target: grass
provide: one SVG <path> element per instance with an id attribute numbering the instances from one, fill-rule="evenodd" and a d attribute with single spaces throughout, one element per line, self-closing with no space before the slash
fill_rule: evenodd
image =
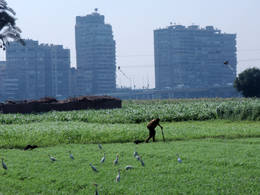
<path id="1" fill-rule="evenodd" d="M 0 125 L 0 148 L 23 148 L 28 144 L 35 144 L 42 147 L 53 146 L 61 144 L 78 144 L 101 143 L 123 143 L 132 142 L 137 139 L 143 140 L 147 137 L 148 131 L 146 127 L 146 123 L 134 124 L 104 124 L 96 123 L 74 122 L 44 122 L 40 123 L 33 123 L 18 125 Z M 212 138 L 221 138 L 232 139 L 239 138 L 260 137 L 260 121 L 246 121 L 242 122 L 238 121 L 233 121 L 216 120 L 212 121 L 191 121 L 168 123 L 162 123 L 166 140 L 170 141 L 181 140 L 199 139 Z M 157 136 L 158 140 L 162 140 L 161 132 L 160 128 L 157 128 Z"/>
<path id="2" fill-rule="evenodd" d="M 0 158 L 3 158 L 8 167 L 7 171 L 0 167 L 0 194 L 93 194 L 95 189 L 93 183 L 97 183 L 100 194 L 236 194 L 260 194 L 260 155 L 259 151 L 260 139 L 260 99 L 204 99 L 202 100 L 125 101 L 122 109 L 108 110 L 97 110 L 62 112 L 52 112 L 41 114 L 32 114 L 24 115 L 18 114 L 0 115 Z M 146 128 L 147 120 L 160 116 L 167 143 L 162 142 L 161 132 L 158 127 L 156 137 L 159 142 L 153 143 L 136 145 L 131 142 L 137 139 L 144 139 L 149 135 Z M 135 146 L 145 163 L 145 168 L 133 156 Z M 37 145 L 40 147 L 29 152 L 22 150 L 28 144 Z M 119 184 L 115 182 L 118 169 L 121 169 L 121 180 Z M 119 165 L 115 167 L 112 163 L 115 158 L 119 153 Z M 89 162 L 98 168 L 98 173 L 93 172 L 90 167 Z M 104 164 L 99 164 L 104 152 L 106 153 L 106 159 Z M 57 158 L 57 162 L 51 162 L 48 156 L 49 154 Z M 127 171 L 123 169 L 127 165 L 132 165 L 135 169 Z M 68 151 L 72 151 L 76 160 L 70 160 Z M 178 163 L 176 154 L 180 154 L 184 163 Z M 99 150 L 97 143 L 102 143 L 104 151 Z"/>
<path id="3" fill-rule="evenodd" d="M 4 194 L 94 194 L 94 188 L 93 183 L 98 183 L 98 187 L 100 194 L 257 194 L 260 190 L 259 179 L 260 181 L 260 153 L 256 151 L 259 150 L 259 138 L 254 138 L 255 142 L 249 144 L 246 139 L 235 140 L 212 139 L 169 142 L 165 143 L 161 142 L 137 145 L 137 151 L 141 154 L 146 166 L 144 167 L 133 157 L 133 153 L 135 145 L 130 143 L 122 144 L 103 144 L 104 151 L 106 152 L 106 159 L 104 164 L 99 163 L 103 153 L 96 144 L 90 144 L 84 145 L 80 144 L 60 145 L 52 147 L 41 148 L 30 151 L 12 150 L 0 149 L 1 155 L 5 160 L 8 167 L 8 171 L 0 170 L 0 191 Z M 115 182 L 118 169 L 121 169 L 121 180 L 119 184 Z M 119 165 L 115 167 L 112 163 L 115 158 L 116 154 L 119 154 Z M 95 165 L 99 171 L 98 173 L 93 172 L 89 166 L 89 162 Z M 48 158 L 48 154 L 55 156 L 58 160 L 52 163 Z M 125 165 L 132 165 L 135 169 L 128 171 L 124 170 Z M 75 158 L 74 161 L 69 158 L 68 151 L 71 150 Z M 177 153 L 181 156 L 183 163 L 178 163 L 176 155 Z"/>
<path id="4" fill-rule="evenodd" d="M 103 110 L 88 110 L 64 112 L 51 112 L 40 114 L 29 114 L 25 115 L 21 114 L 0 114 L 0 124 L 24 124 L 38 122 L 47 122 L 60 121 L 64 122 L 68 121 L 97 123 L 105 124 L 103 123 L 119 123 L 123 124 L 130 123 L 138 123 L 147 122 L 154 118 L 159 117 L 164 122 L 183 121 L 194 120 L 199 121 L 220 119 L 231 120 L 245 120 L 260 121 L 260 99 L 203 99 L 173 100 L 128 101 L 123 101 L 123 109 Z"/>

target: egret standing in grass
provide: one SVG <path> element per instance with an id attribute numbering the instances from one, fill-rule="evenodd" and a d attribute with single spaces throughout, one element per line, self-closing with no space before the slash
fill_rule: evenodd
<path id="1" fill-rule="evenodd" d="M 98 172 L 99 171 L 95 168 L 97 167 L 94 167 L 91 163 L 89 164 L 94 172 Z"/>
<path id="2" fill-rule="evenodd" d="M 52 156 L 48 155 L 50 159 L 52 162 L 56 161 L 56 158 Z"/>
<path id="3" fill-rule="evenodd" d="M 129 165 L 128 165 L 124 168 L 127 170 L 133 169 L 133 166 Z"/>
<path id="4" fill-rule="evenodd" d="M 136 149 L 135 147 L 134 156 L 135 158 L 138 154 L 136 150 Z"/>
<path id="5" fill-rule="evenodd" d="M 179 155 L 180 154 L 176 154 L 177 158 L 177 161 L 180 163 L 182 163 L 182 161 Z"/>
<path id="6" fill-rule="evenodd" d="M 105 152 L 104 155 L 101 160 L 100 163 L 104 163 L 105 159 Z"/>
<path id="7" fill-rule="evenodd" d="M 140 155 L 140 160 L 138 161 L 140 161 L 142 166 L 146 166 L 145 165 Z"/>
<path id="8" fill-rule="evenodd" d="M 101 144 L 98 144 L 99 149 L 102 150 L 103 149 Z"/>
<path id="9" fill-rule="evenodd" d="M 72 154 L 70 150 L 69 153 L 69 157 L 73 160 L 74 160 L 74 156 Z"/>
<path id="10" fill-rule="evenodd" d="M 8 169 L 6 164 L 4 163 L 4 159 L 2 157 L 2 165 L 3 169 L 7 170 Z"/>
<path id="11" fill-rule="evenodd" d="M 140 157 L 141 156 L 137 155 L 134 157 L 139 161 L 140 161 Z"/>
<path id="12" fill-rule="evenodd" d="M 120 182 L 120 170 L 118 170 L 118 175 L 116 177 L 116 182 Z"/>
<path id="13" fill-rule="evenodd" d="M 99 195 L 97 188 L 98 184 L 92 184 L 96 187 L 95 191 L 95 195 Z"/>
<path id="14" fill-rule="evenodd" d="M 117 165 L 118 163 L 119 157 L 117 153 L 116 158 L 114 161 L 114 165 Z"/>

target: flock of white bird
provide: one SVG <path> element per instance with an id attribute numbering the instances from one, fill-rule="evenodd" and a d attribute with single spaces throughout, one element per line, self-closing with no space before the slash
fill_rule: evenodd
<path id="1" fill-rule="evenodd" d="M 136 160 L 140 162 L 143 167 L 145 166 L 145 164 L 141 157 L 136 150 L 136 147 L 133 154 L 133 155 Z M 3 169 L 7 171 L 8 168 L 7 167 L 6 162 L 5 164 L 3 157 L 2 160 L 2 165 Z M 113 162 L 114 165 L 117 165 L 119 161 L 119 156 L 117 153 L 116 158 Z M 116 182 L 120 182 L 120 168 L 119 170 L 115 180 Z M 125 171 L 126 170 L 134 169 L 135 168 L 131 165 L 126 165 L 125 167 Z M 98 172 L 98 169 L 90 163 L 91 164 L 89 164 L 91 168 L 94 172 Z M 53 162 L 57 161 L 58 160 L 54 157 L 50 155 L 48 155 L 50 160 Z M 100 161 L 100 163 L 104 163 L 106 158 L 105 156 L 105 152 L 104 151 L 104 155 Z M 180 163 L 182 163 L 182 161 L 179 155 L 180 154 L 176 154 L 177 158 L 177 161 Z M 70 150 L 69 153 L 69 158 L 73 160 L 75 159 Z M 98 195 L 98 190 L 97 188 L 98 184 L 94 184 L 96 188 L 96 195 Z M 98 144 L 99 149 L 102 150 L 103 148 L 101 144 Z"/>

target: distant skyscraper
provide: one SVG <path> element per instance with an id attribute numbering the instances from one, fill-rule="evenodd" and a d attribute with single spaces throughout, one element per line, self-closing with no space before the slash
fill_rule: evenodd
<path id="1" fill-rule="evenodd" d="M 232 85 L 233 81 L 235 80 L 237 63 L 236 54 L 236 34 L 231 34 L 221 33 L 221 31 L 216 29 L 212 26 L 208 26 L 205 28 L 200 28 L 196 25 L 186 27 L 181 25 L 172 25 L 166 28 L 154 30 L 154 40 L 155 62 L 155 85 L 157 89 L 170 88 L 206 88 L 210 87 Z M 223 63 L 228 60 L 228 65 Z"/>
<path id="2" fill-rule="evenodd" d="M 85 16 L 76 16 L 76 22 L 75 31 L 76 45 L 77 67 L 79 72 L 81 73 L 80 78 L 78 81 L 79 86 L 81 95 L 91 94 L 102 94 L 114 91 L 116 87 L 116 71 L 115 48 L 115 42 L 113 36 L 112 28 L 110 24 L 105 24 L 104 20 L 104 16 L 97 13 L 97 9 L 95 9 L 95 12 L 89 15 Z"/>
<path id="3" fill-rule="evenodd" d="M 58 99 L 64 99 L 68 97 L 69 95 L 69 83 L 70 63 L 70 50 L 68 49 L 64 49 L 62 45 L 50 45 L 49 47 L 51 55 L 51 69 L 52 75 L 51 82 L 52 80 L 52 85 L 51 87 L 53 96 L 57 98 Z"/>
<path id="4" fill-rule="evenodd" d="M 6 87 L 9 92 L 9 96 L 6 98 L 9 99 L 19 100 L 26 99 L 35 99 L 40 97 L 44 97 L 45 91 L 45 65 L 42 59 L 43 55 L 39 53 L 38 46 L 38 41 L 26 40 L 26 45 L 25 47 L 20 44 L 16 42 L 11 42 L 6 51 L 7 68 L 6 66 L 7 78 Z"/>
<path id="5" fill-rule="evenodd" d="M 23 46 L 16 42 L 11 42 L 6 51 L 6 76 L 5 83 L 6 95 L 6 99 L 22 100 L 23 99 L 37 99 L 49 96 L 62 99 L 67 98 L 69 94 L 69 80 L 70 58 L 70 51 L 67 49 L 63 49 L 63 46 L 59 45 L 53 45 L 41 44 L 39 45 L 38 41 L 29 40 L 25 40 L 27 46 Z"/>

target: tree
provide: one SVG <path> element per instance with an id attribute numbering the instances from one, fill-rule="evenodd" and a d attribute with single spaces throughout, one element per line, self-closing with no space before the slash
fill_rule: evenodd
<path id="1" fill-rule="evenodd" d="M 238 75 L 234 82 L 234 87 L 240 92 L 241 92 L 244 97 L 260 97 L 260 69 L 256 68 L 250 68 L 248 69 L 247 69 Z"/>
<path id="2" fill-rule="evenodd" d="M 14 16 L 16 15 L 15 11 L 11 8 L 7 6 L 7 2 L 4 0 L 0 0 L 0 39 L 2 43 L 0 43 L 0 48 L 3 48 L 4 51 L 6 47 L 6 45 L 8 45 L 10 40 L 18 41 L 23 45 L 25 45 L 25 43 L 21 37 L 20 38 L 20 33 L 22 32 L 20 28 L 16 26 L 16 22 L 15 24 L 16 19 Z"/>

